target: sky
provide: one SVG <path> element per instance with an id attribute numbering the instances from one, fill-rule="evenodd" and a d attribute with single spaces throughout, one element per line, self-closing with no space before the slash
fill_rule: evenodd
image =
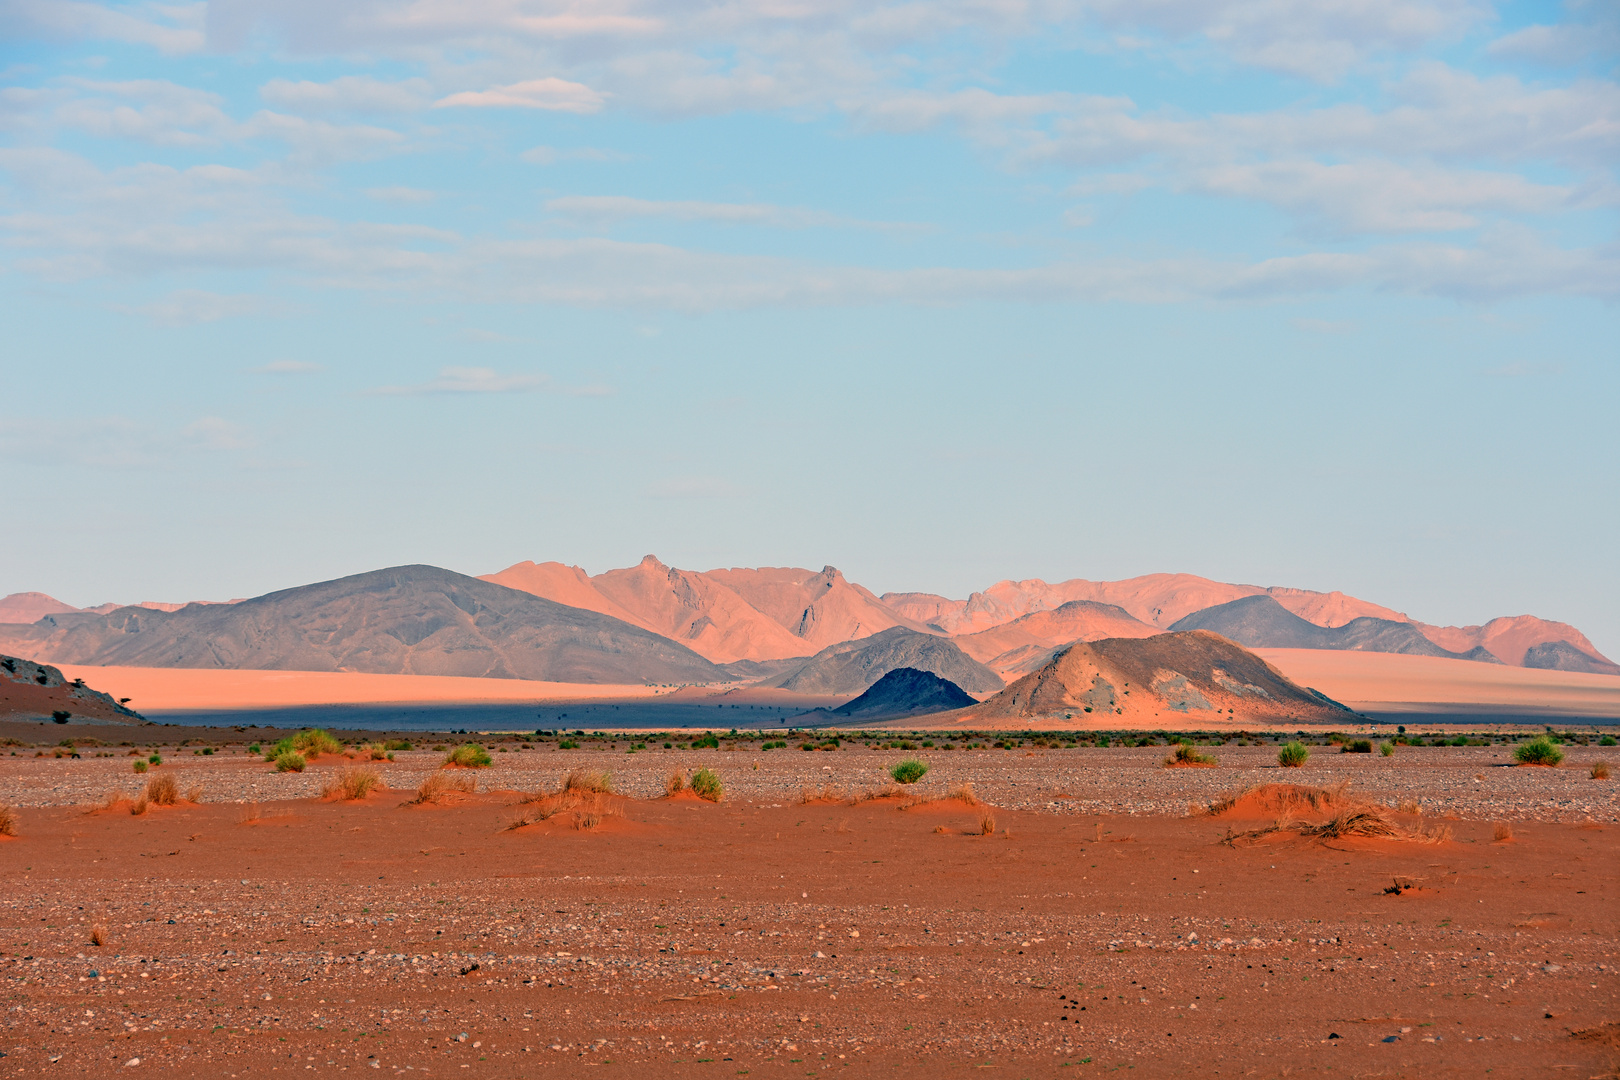
<path id="1" fill-rule="evenodd" d="M 1620 658 L 1620 236 L 1620 7 L 1608 2 L 1494 3 L 1483 0 L 760 0 L 218 0 L 160 3 L 0 0 L 0 458 L 9 491 L 0 525 L 0 592 L 43 590 L 71 604 L 237 597 L 412 561 L 486 574 L 523 559 L 567 561 L 595 573 L 654 554 L 680 567 L 833 564 L 869 588 L 965 595 L 1003 578 L 1108 579 L 1173 570 L 1244 583 L 1345 591 L 1439 624 L 1527 613 L 1574 623 Z"/>

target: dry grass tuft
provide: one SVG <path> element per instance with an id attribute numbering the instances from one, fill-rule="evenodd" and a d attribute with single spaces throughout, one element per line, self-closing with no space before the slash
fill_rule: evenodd
<path id="1" fill-rule="evenodd" d="M 586 831 L 596 828 L 608 817 L 619 816 L 622 812 L 620 807 L 606 791 L 572 789 L 565 787 L 555 792 L 538 792 L 524 797 L 517 805 L 522 808 L 507 818 L 504 829 L 513 830 L 544 821 L 565 813 L 572 814 L 572 826 L 577 830 Z"/>
<path id="2" fill-rule="evenodd" d="M 832 785 L 824 785 L 819 788 L 815 788 L 807 786 L 801 788 L 799 799 L 800 804 L 808 804 L 818 802 L 830 802 L 834 803 L 853 802 L 844 790 Z"/>
<path id="3" fill-rule="evenodd" d="M 192 787 L 186 792 L 185 797 L 186 801 L 195 804 L 200 804 L 204 793 L 204 786 L 200 784 Z"/>
<path id="4" fill-rule="evenodd" d="M 1408 798 L 1400 801 L 1397 806 L 1397 811 L 1400 813 L 1414 815 L 1421 815 L 1423 811 L 1420 802 L 1414 798 Z"/>
<path id="5" fill-rule="evenodd" d="M 173 806 L 179 801 L 180 797 L 177 783 L 173 774 L 163 773 L 149 780 L 144 790 L 143 801 L 160 806 Z"/>
<path id="6" fill-rule="evenodd" d="M 259 805 L 256 801 L 245 805 L 238 817 L 238 824 L 246 825 L 259 821 L 261 814 Z"/>
<path id="7" fill-rule="evenodd" d="M 595 828 L 602 822 L 601 814 L 589 811 L 576 812 L 573 821 L 574 828 L 579 831 L 587 831 Z"/>
<path id="8" fill-rule="evenodd" d="M 971 781 L 960 785 L 948 793 L 947 798 L 959 801 L 970 807 L 976 807 L 980 805 L 980 801 L 976 795 Z"/>
<path id="9" fill-rule="evenodd" d="M 1218 766 L 1218 760 L 1213 756 L 1200 753 L 1192 742 L 1181 742 L 1175 751 L 1164 759 L 1162 766 L 1166 768 L 1210 768 Z"/>
<path id="10" fill-rule="evenodd" d="M 997 821 L 993 814 L 986 810 L 981 812 L 979 816 L 979 827 L 981 835 L 992 835 L 996 832 L 997 826 Z"/>
<path id="11" fill-rule="evenodd" d="M 130 806 L 130 813 L 134 816 L 140 816 L 145 814 L 150 806 L 147 797 L 143 792 Z"/>
<path id="12" fill-rule="evenodd" d="M 676 796 L 686 789 L 685 773 L 678 769 L 672 771 L 666 778 L 664 787 L 667 796 Z"/>
<path id="13" fill-rule="evenodd" d="M 948 831 L 944 825 L 937 825 L 933 831 L 936 834 L 946 834 Z"/>
<path id="14" fill-rule="evenodd" d="M 562 788 L 564 792 L 589 793 L 611 793 L 613 789 L 610 775 L 607 771 L 597 770 L 575 769 L 565 776 Z"/>
<path id="15" fill-rule="evenodd" d="M 12 807 L 5 805 L 0 805 L 0 835 L 11 836 L 16 836 L 17 821 L 16 814 Z"/>
<path id="16" fill-rule="evenodd" d="M 1432 844 L 1448 842 L 1452 837 L 1451 827 L 1407 829 L 1391 819 L 1383 808 L 1369 804 L 1360 805 L 1338 810 L 1328 821 L 1316 824 L 1295 821 L 1291 810 L 1285 809 L 1271 826 L 1240 832 L 1229 829 L 1220 842 L 1229 846 L 1242 842 L 1255 842 L 1265 837 L 1286 833 L 1325 842 L 1351 838 L 1381 839 Z"/>
<path id="17" fill-rule="evenodd" d="M 903 787 L 895 783 L 891 783 L 881 787 L 865 789 L 855 796 L 854 802 L 869 801 L 888 798 L 903 798 L 908 794 Z"/>
<path id="18" fill-rule="evenodd" d="M 852 831 L 848 819 L 841 819 L 835 828 L 836 834 L 848 834 Z"/>
<path id="19" fill-rule="evenodd" d="M 1589 774 L 1592 779 L 1605 780 L 1610 779 L 1610 767 L 1608 762 L 1604 760 L 1600 760 L 1593 763 L 1590 769 Z"/>
<path id="20" fill-rule="evenodd" d="M 1349 795 L 1349 782 L 1345 781 L 1327 788 L 1304 785 L 1267 783 L 1254 785 L 1249 788 L 1219 796 L 1209 804 L 1208 812 L 1210 816 L 1219 816 L 1232 810 L 1245 800 L 1254 802 L 1259 808 L 1279 812 L 1294 812 L 1331 810 L 1353 802 Z"/>
<path id="21" fill-rule="evenodd" d="M 321 791 L 323 798 L 337 798 L 347 801 L 356 801 L 365 799 L 372 791 L 386 789 L 386 784 L 374 769 L 364 767 L 346 766 L 331 777 Z"/>
<path id="22" fill-rule="evenodd" d="M 476 788 L 476 781 L 472 776 L 447 774 L 443 772 L 436 772 L 429 775 L 418 788 L 416 797 L 403 805 L 436 804 L 446 795 L 452 793 L 473 793 Z"/>
<path id="23" fill-rule="evenodd" d="M 97 921 L 90 927 L 90 944 L 97 947 L 105 946 L 110 941 L 108 928 L 104 922 Z"/>
<path id="24" fill-rule="evenodd" d="M 1494 826 L 1494 842 L 1511 842 L 1514 838 L 1514 833 L 1511 825 L 1504 823 L 1499 823 Z"/>

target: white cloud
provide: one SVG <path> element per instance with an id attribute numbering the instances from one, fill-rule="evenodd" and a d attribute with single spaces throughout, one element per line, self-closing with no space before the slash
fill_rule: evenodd
<path id="1" fill-rule="evenodd" d="M 309 374 L 318 372 L 322 370 L 321 366 L 313 362 L 287 359 L 281 359 L 270 362 L 258 367 L 250 369 L 251 373 L 264 374 Z"/>
<path id="2" fill-rule="evenodd" d="M 533 164 L 545 166 L 561 161 L 624 162 L 633 160 L 633 156 L 618 151 L 586 147 L 574 148 L 559 148 L 543 145 L 534 147 L 519 154 L 520 160 Z"/>
<path id="3" fill-rule="evenodd" d="M 378 387 L 369 392 L 378 395 L 476 394 L 491 394 L 535 391 L 546 388 L 550 384 L 549 376 L 533 374 L 501 374 L 487 367 L 442 367 L 437 378 L 417 384 Z"/>
<path id="4" fill-rule="evenodd" d="M 151 46 L 168 55 L 200 52 L 205 46 L 204 24 L 206 7 L 204 3 L 135 4 L 120 8 L 77 0 L 0 0 L 0 35 L 16 41 L 37 35 L 60 39 L 114 41 Z"/>
<path id="5" fill-rule="evenodd" d="M 569 196 L 550 199 L 544 205 L 549 212 L 570 218 L 607 223 L 638 218 L 654 218 L 690 222 L 757 225 L 785 228 L 820 228 L 847 227 L 877 229 L 917 229 L 915 225 L 862 221 L 843 217 L 814 209 L 757 204 L 672 200 L 649 200 L 620 196 Z"/>
<path id="6" fill-rule="evenodd" d="M 466 91 L 452 94 L 433 103 L 435 108 L 460 106 L 477 107 L 516 107 L 577 113 L 594 113 L 604 105 L 604 96 L 586 85 L 552 77 L 547 77 L 479 91 Z"/>
<path id="7" fill-rule="evenodd" d="M 365 76 L 344 76 L 325 83 L 272 79 L 260 88 L 260 97 L 269 104 L 297 113 L 345 113 L 349 112 L 392 113 L 413 112 L 429 105 L 432 88 L 427 79 L 417 78 L 388 82 Z"/>
<path id="8" fill-rule="evenodd" d="M 395 185 L 397 186 L 379 187 L 365 189 L 364 194 L 374 200 L 392 203 L 417 205 L 429 203 L 436 199 L 437 193 L 433 191 Z"/>
<path id="9" fill-rule="evenodd" d="M 161 325 L 184 326 L 220 321 L 226 319 L 261 314 L 277 309 L 280 305 L 265 298 L 251 295 L 227 295 L 199 290 L 179 290 L 161 300 L 136 309 Z"/>

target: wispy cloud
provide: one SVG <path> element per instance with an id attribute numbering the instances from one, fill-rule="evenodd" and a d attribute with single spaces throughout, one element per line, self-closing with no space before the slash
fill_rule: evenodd
<path id="1" fill-rule="evenodd" d="M 562 161 L 613 162 L 625 162 L 634 160 L 633 155 L 614 150 L 588 147 L 564 148 L 541 145 L 519 153 L 519 159 L 528 163 L 542 166 L 549 165 Z"/>
<path id="2" fill-rule="evenodd" d="M 886 230 L 917 230 L 929 227 L 917 224 L 864 221 L 809 208 L 787 207 L 765 204 L 670 200 L 650 200 L 621 196 L 567 196 L 550 199 L 545 204 L 546 210 L 561 216 L 593 222 L 610 222 L 639 218 L 654 218 L 679 221 L 764 226 L 795 229 L 835 227 Z"/>
<path id="3" fill-rule="evenodd" d="M 417 205 L 429 203 L 437 199 L 437 193 L 433 191 L 403 186 L 389 186 L 365 189 L 364 193 L 367 197 L 378 201 L 398 204 Z"/>
<path id="4" fill-rule="evenodd" d="M 434 102 L 434 107 L 512 107 L 576 113 L 593 113 L 601 109 L 605 102 L 605 95 L 585 85 L 553 77 L 549 77 L 492 88 L 484 91 L 465 91 L 453 94 Z"/>
<path id="5" fill-rule="evenodd" d="M 500 394 L 544 391 L 571 396 L 611 396 L 614 392 L 612 388 L 600 385 L 573 387 L 557 385 L 549 375 L 529 373 L 501 373 L 489 367 L 443 367 L 436 378 L 421 383 L 378 387 L 368 392 L 374 395 L 400 396 L 450 394 Z"/>
<path id="6" fill-rule="evenodd" d="M 162 325 L 179 327 L 220 321 L 225 319 L 263 314 L 279 310 L 282 304 L 264 297 L 251 295 L 228 295 L 198 290 L 180 290 L 159 301 L 134 309 Z"/>

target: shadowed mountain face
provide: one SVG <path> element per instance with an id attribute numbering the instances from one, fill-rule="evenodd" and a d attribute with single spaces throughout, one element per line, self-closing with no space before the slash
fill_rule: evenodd
<path id="1" fill-rule="evenodd" d="M 1335 628 L 1317 626 L 1287 610 L 1270 596 L 1259 595 L 1246 597 L 1199 611 L 1180 619 L 1170 628 L 1174 631 L 1209 630 L 1249 648 L 1293 648 L 1366 651 L 1431 656 L 1499 663 L 1487 650 L 1477 647 L 1465 653 L 1451 652 L 1431 642 L 1414 624 L 1362 616 Z"/>
<path id="2" fill-rule="evenodd" d="M 66 663 L 160 667 L 330 671 L 495 677 L 582 683 L 699 683 L 728 681 L 726 673 L 684 646 L 620 620 L 430 566 L 415 565 L 388 569 L 277 592 L 232 605 L 189 605 L 173 613 L 125 607 L 103 615 L 80 613 L 47 617 L 32 625 L 0 627 L 0 647 Z"/>
<path id="3" fill-rule="evenodd" d="M 1079 725 L 1106 726 L 1122 717 L 1132 721 L 1180 722 L 1187 716 L 1267 723 L 1290 721 L 1335 723 L 1353 719 L 1355 714 L 1317 692 L 1298 685 L 1253 653 L 1216 633 L 1200 630 L 1136 638 L 1119 638 L 1076 644 L 1054 657 L 1049 663 L 963 715 L 964 725 L 1008 718 L 1059 718 Z"/>
<path id="4" fill-rule="evenodd" d="M 0 716 L 7 719 L 51 717 L 65 722 L 69 719 L 140 723 L 144 718 L 103 692 L 93 690 L 81 681 L 68 681 L 56 667 L 16 657 L 0 655 Z"/>
<path id="5" fill-rule="evenodd" d="M 832 715 L 848 718 L 876 719 L 937 713 L 976 705 L 976 700 L 955 684 L 930 672 L 911 668 L 898 668 L 888 672 L 856 699 L 830 711 Z"/>
<path id="6" fill-rule="evenodd" d="M 995 673 L 966 654 L 952 640 L 897 626 L 869 637 L 830 646 L 767 684 L 807 694 L 859 694 L 895 668 L 907 667 L 930 672 L 969 692 L 986 693 L 999 689 L 1004 683 Z"/>
<path id="7" fill-rule="evenodd" d="M 1587 654 L 1565 641 L 1552 641 L 1533 646 L 1526 652 L 1523 662 L 1524 667 L 1531 668 L 1615 675 L 1620 675 L 1620 666 Z"/>

